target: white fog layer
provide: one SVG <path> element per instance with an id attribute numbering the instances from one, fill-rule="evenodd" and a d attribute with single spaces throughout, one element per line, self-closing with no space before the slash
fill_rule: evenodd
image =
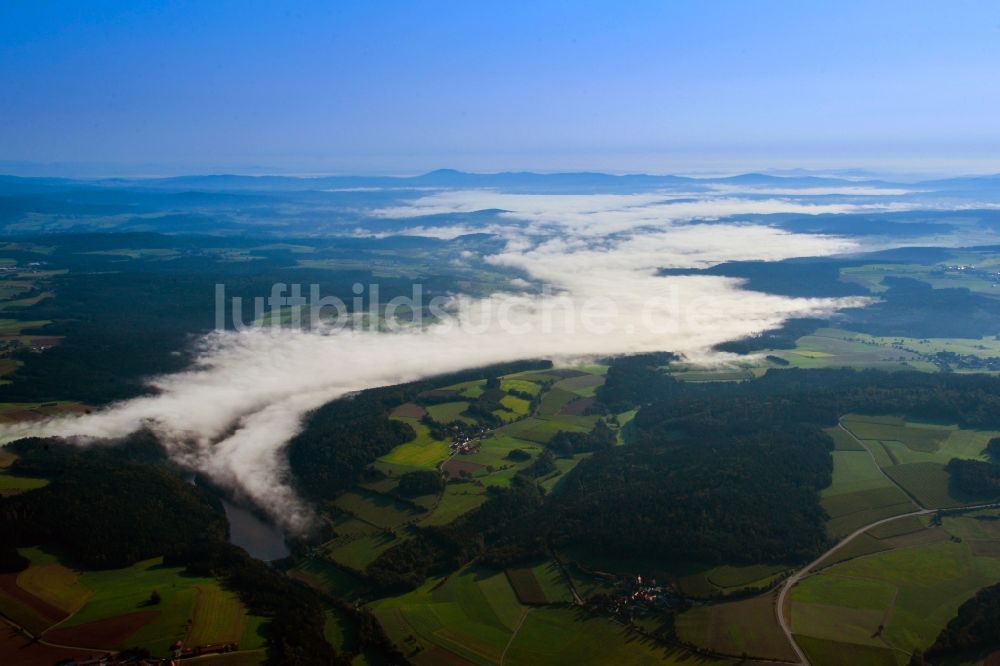
<path id="1" fill-rule="evenodd" d="M 771 212 L 817 213 L 860 208 L 849 204 L 812 205 L 782 200 L 725 199 L 666 203 L 654 195 L 545 196 L 455 192 L 416 200 L 410 208 L 380 211 L 379 215 L 399 217 L 500 206 L 513 224 L 500 230 L 507 246 L 500 253 L 466 260 L 513 268 L 538 284 L 552 287 L 529 295 L 514 290 L 478 300 L 456 294 L 449 306 L 450 318 L 424 327 L 389 333 L 345 330 L 330 333 L 262 330 L 211 334 L 202 341 L 196 365 L 184 372 L 152 379 L 158 395 L 125 401 L 84 416 L 6 426 L 0 432 L 6 440 L 27 435 L 77 436 L 82 441 L 120 437 L 147 426 L 161 438 L 171 457 L 260 506 L 285 528 L 295 532 L 309 526 L 310 513 L 292 489 L 284 450 L 310 410 L 349 392 L 510 360 L 540 357 L 565 362 L 590 356 L 650 351 L 672 351 L 703 361 L 725 358 L 710 351 L 716 344 L 776 327 L 790 317 L 826 316 L 841 308 L 864 304 L 864 299 L 797 299 L 746 291 L 738 280 L 714 276 L 658 277 L 660 267 L 703 267 L 733 259 L 767 259 L 824 255 L 851 250 L 854 243 L 840 238 L 790 233 L 759 225 L 687 223 L 692 218 Z"/>

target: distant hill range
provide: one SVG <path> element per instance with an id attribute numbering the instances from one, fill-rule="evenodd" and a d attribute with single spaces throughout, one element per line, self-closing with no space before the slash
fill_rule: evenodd
<path id="1" fill-rule="evenodd" d="M 861 187 L 922 189 L 962 192 L 996 189 L 1000 184 L 1000 175 L 952 178 L 909 183 L 897 183 L 879 179 L 843 178 L 808 175 L 776 175 L 752 173 L 723 177 L 698 177 L 667 175 L 629 174 L 621 175 L 593 172 L 538 173 L 528 172 L 472 173 L 449 169 L 441 169 L 415 176 L 324 176 L 318 177 L 221 175 L 198 175 L 162 178 L 107 178 L 103 179 L 31 178 L 0 175 L 0 192 L 90 187 L 180 191 L 193 190 L 213 192 L 321 191 L 372 188 L 416 189 L 423 188 L 495 188 L 514 191 L 558 192 L 619 192 L 682 187 L 699 189 L 722 185 L 733 187 L 762 188 Z"/>

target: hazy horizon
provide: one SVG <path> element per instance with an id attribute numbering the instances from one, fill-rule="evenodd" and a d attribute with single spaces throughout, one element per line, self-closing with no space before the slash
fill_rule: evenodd
<path id="1" fill-rule="evenodd" d="M 511 166 L 507 168 L 460 168 L 447 164 L 428 168 L 355 170 L 320 170 L 316 171 L 248 166 L 187 167 L 166 165 L 49 163 L 23 162 L 0 160 L 0 176 L 22 178 L 61 178 L 81 181 L 122 179 L 127 180 L 147 180 L 167 178 L 232 176 L 239 177 L 329 178 L 342 177 L 375 178 L 413 178 L 440 171 L 455 171 L 468 174 L 485 175 L 519 173 L 543 175 L 596 173 L 614 176 L 645 176 L 666 177 L 671 176 L 710 179 L 756 174 L 783 177 L 822 177 L 849 180 L 881 180 L 907 182 L 943 178 L 979 177 L 1000 175 L 1000 163 L 932 168 L 902 168 L 884 168 L 846 163 L 840 166 L 809 167 L 796 163 L 781 166 L 748 164 L 742 167 L 722 164 L 715 168 L 690 166 L 673 169 L 611 168 L 574 166 L 545 168 Z"/>

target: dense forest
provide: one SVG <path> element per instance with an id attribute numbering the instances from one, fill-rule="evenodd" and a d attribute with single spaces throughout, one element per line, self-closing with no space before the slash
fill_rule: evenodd
<path id="1" fill-rule="evenodd" d="M 414 387 L 403 386 L 369 390 L 326 404 L 311 415 L 307 425 L 289 444 L 289 461 L 301 493 L 314 500 L 333 499 L 341 492 L 354 484 L 361 472 L 378 457 L 387 453 L 396 446 L 414 438 L 416 434 L 410 425 L 387 418 L 392 408 L 412 398 L 419 391 Z"/>
<path id="2" fill-rule="evenodd" d="M 555 544 L 570 544 L 594 553 L 612 552 L 625 557 L 649 558 L 662 561 L 735 562 L 796 562 L 818 553 L 825 546 L 824 514 L 818 503 L 817 492 L 830 483 L 832 440 L 818 430 L 783 425 L 744 433 L 713 432 L 709 429 L 674 438 L 669 423 L 662 428 L 641 430 L 641 441 L 630 446 L 600 451 L 577 466 L 551 504 L 551 538 Z"/>
<path id="3" fill-rule="evenodd" d="M 17 312 L 22 319 L 53 322 L 33 333 L 66 337 L 43 355 L 24 350 L 15 357 L 22 362 L 14 382 L 0 386 L 0 402 L 39 402 L 70 399 L 98 405 L 150 392 L 143 381 L 150 376 L 182 370 L 191 363 L 196 337 L 213 329 L 216 322 L 215 286 L 225 284 L 227 298 L 242 297 L 242 323 L 248 326 L 254 319 L 254 298 L 269 295 L 274 283 L 318 284 L 322 296 L 339 295 L 350 310 L 354 284 L 378 283 L 382 300 L 411 294 L 412 281 L 404 278 L 374 277 L 368 271 L 297 268 L 297 258 L 287 250 L 253 249 L 259 242 L 244 239 L 172 236 L 153 234 L 71 234 L 22 239 L 18 246 L 41 250 L 0 250 L 0 256 L 25 263 L 42 261 L 46 271 L 69 271 L 51 276 L 46 288 L 57 293 Z M 421 281 L 427 296 L 441 293 L 452 285 L 451 278 L 429 277 Z M 135 249 L 180 252 L 166 261 L 160 256 L 129 256 Z M 226 261 L 222 250 L 243 252 L 246 260 Z M 224 323 L 232 329 L 232 312 Z M 350 243 L 348 239 L 327 242 Z"/>
<path id="4" fill-rule="evenodd" d="M 921 338 L 979 338 L 1000 334 L 1000 310 L 997 299 L 972 292 L 965 288 L 933 288 L 930 284 L 916 279 L 886 276 L 881 282 L 889 289 L 879 295 L 879 300 L 863 308 L 845 310 L 843 314 L 849 329 L 878 336 L 901 336 Z"/>
<path id="5" fill-rule="evenodd" d="M 56 441 L 33 439 L 16 442 L 10 448 L 20 456 L 11 469 L 16 473 L 47 478 L 52 481 L 46 486 L 28 493 L 0 499 L 0 529 L 5 537 L 5 545 L 22 546 L 44 543 L 57 544 L 88 568 L 121 568 L 162 554 L 175 544 L 204 539 L 223 540 L 228 536 L 228 526 L 218 499 L 181 479 L 163 465 L 139 462 L 134 457 L 152 455 L 153 451 L 142 451 L 143 446 L 125 446 L 120 449 L 83 449 Z"/>
<path id="6" fill-rule="evenodd" d="M 881 282 L 887 289 L 877 294 L 877 300 L 863 307 L 842 310 L 834 322 L 850 330 L 877 336 L 899 336 L 923 338 L 978 338 L 1000 334 L 1000 310 L 996 298 L 976 293 L 964 288 L 935 288 L 929 283 L 914 278 L 886 275 Z M 825 297 L 870 296 L 871 292 L 858 284 L 841 280 L 841 269 L 863 266 L 875 262 L 888 264 L 913 262 L 928 264 L 947 259 L 947 251 L 935 248 L 906 248 L 899 251 L 869 254 L 862 258 L 840 259 L 792 259 L 778 262 L 746 261 L 727 262 L 705 269 L 661 269 L 660 275 L 714 275 L 743 279 L 745 289 L 796 297 Z M 749 338 L 721 344 L 719 350 L 739 353 L 793 347 L 796 339 L 830 323 L 815 319 L 791 319 L 778 328 Z"/>
<path id="7" fill-rule="evenodd" d="M 663 355 L 639 355 L 613 361 L 606 382 L 596 395 L 613 410 L 639 399 L 643 405 L 634 421 L 636 436 L 632 445 L 600 451 L 577 467 L 548 505 L 549 539 L 628 554 L 707 561 L 797 561 L 824 547 L 823 516 L 817 492 L 830 483 L 830 440 L 820 429 L 834 425 L 845 412 L 911 414 L 977 427 L 1000 426 L 1000 379 L 987 376 L 840 370 L 773 370 L 755 381 L 709 385 L 678 382 L 662 371 Z M 997 467 L 990 464 L 957 462 L 948 467 L 967 496 L 997 497 Z"/>
<path id="8" fill-rule="evenodd" d="M 603 419 L 598 421 L 591 431 L 586 433 L 559 431 L 545 446 L 552 451 L 561 455 L 570 455 L 607 449 L 615 445 L 617 441 L 616 434 Z"/>
<path id="9" fill-rule="evenodd" d="M 773 369 L 754 381 L 710 384 L 677 381 L 659 370 L 660 359 L 637 356 L 611 366 L 606 384 L 597 391 L 599 399 L 613 409 L 632 400 L 646 407 L 636 417 L 636 425 L 652 425 L 691 414 L 704 413 L 703 419 L 723 420 L 738 417 L 742 423 L 780 421 L 835 425 L 839 415 L 851 412 L 874 414 L 894 413 L 950 422 L 972 428 L 988 428 L 1000 425 L 1000 378 L 988 375 L 906 372 L 859 371 L 848 369 Z"/>
<path id="10" fill-rule="evenodd" d="M 949 484 L 950 490 L 954 496 L 968 498 L 972 500 L 991 500 L 1000 497 L 1000 465 L 992 462 L 985 462 L 974 460 L 952 459 L 946 466 L 949 475 Z"/>
<path id="11" fill-rule="evenodd" d="M 841 281 L 840 272 L 842 268 L 864 264 L 866 262 L 829 259 L 793 259 L 782 261 L 742 261 L 726 262 L 701 270 L 683 269 L 661 269 L 659 273 L 666 276 L 699 274 L 730 277 L 744 280 L 744 287 L 750 290 L 796 297 L 834 297 L 868 295 L 869 291 L 859 285 Z"/>

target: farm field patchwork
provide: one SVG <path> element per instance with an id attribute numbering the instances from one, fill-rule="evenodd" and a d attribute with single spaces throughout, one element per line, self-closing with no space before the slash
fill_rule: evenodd
<path id="1" fill-rule="evenodd" d="M 883 475 L 872 456 L 847 431 L 838 428 L 829 430 L 831 435 L 838 434 L 837 447 L 831 454 L 833 465 L 833 475 L 831 485 L 821 491 L 821 505 L 830 517 L 827 526 L 827 533 L 833 538 L 843 536 L 862 526 L 880 519 L 916 510 L 916 505 Z M 853 443 L 856 449 L 846 448 Z"/>
<path id="2" fill-rule="evenodd" d="M 567 405 L 579 397 L 576 393 L 558 388 L 553 388 L 543 396 L 537 412 L 538 416 L 543 417 L 551 417 L 556 415 Z"/>
<path id="3" fill-rule="evenodd" d="M 831 655 L 843 646 L 845 655 L 857 649 L 867 654 L 868 663 L 891 664 L 907 662 L 912 649 L 924 649 L 932 643 L 941 629 L 955 614 L 959 606 L 980 588 L 993 583 L 1000 577 L 1000 559 L 994 554 L 977 553 L 976 543 L 1000 543 L 1000 532 L 994 529 L 990 520 L 978 520 L 973 516 L 945 516 L 942 528 L 927 524 L 927 518 L 905 518 L 880 526 L 864 536 L 871 541 L 881 542 L 882 551 L 857 552 L 852 559 L 833 563 L 801 581 L 791 592 L 789 610 L 793 631 L 815 663 L 837 663 Z"/>
<path id="4" fill-rule="evenodd" d="M 147 646 L 154 654 L 165 655 L 170 644 L 178 639 L 190 644 L 237 642 L 243 649 L 256 650 L 265 644 L 260 630 L 265 618 L 250 616 L 233 593 L 222 589 L 214 579 L 188 575 L 180 568 L 163 566 L 158 559 L 139 563 L 126 569 L 81 572 L 67 566 L 56 556 L 34 547 L 20 551 L 32 563 L 27 570 L 13 576 L 20 593 L 13 597 L 5 590 L 0 593 L 0 605 L 4 613 L 17 620 L 34 615 L 43 623 L 25 624 L 52 642 L 99 649 L 113 649 L 136 644 Z M 161 599 L 155 603 L 150 600 L 154 589 Z M 46 614 L 45 607 L 55 610 Z"/>
<path id="5" fill-rule="evenodd" d="M 569 378 L 561 380 L 555 384 L 553 388 L 574 393 L 580 396 L 588 397 L 593 396 L 597 388 L 605 383 L 605 376 L 598 374 L 588 374 Z"/>
<path id="6" fill-rule="evenodd" d="M 265 640 L 261 632 L 265 618 L 247 615 L 241 602 L 235 594 L 221 588 L 218 583 L 198 585 L 198 592 L 192 627 L 185 641 L 186 645 L 201 645 L 219 643 L 237 643 L 241 649 L 252 650 L 262 648 Z"/>
<path id="7" fill-rule="evenodd" d="M 487 499 L 484 489 L 473 486 L 467 483 L 463 484 L 450 483 L 446 485 L 445 491 L 433 512 L 420 520 L 419 524 L 424 526 L 441 525 L 447 524 L 464 514 L 478 507 Z"/>
<path id="8" fill-rule="evenodd" d="M 852 433 L 871 453 L 887 475 L 927 507 L 954 507 L 969 503 L 964 498 L 954 497 L 949 490 L 949 476 L 943 467 L 953 458 L 985 460 L 984 449 L 992 438 L 1000 436 L 999 432 L 959 429 L 955 425 L 907 421 L 897 416 L 846 415 L 841 420 L 843 427 Z M 851 454 L 837 450 L 834 455 L 842 457 Z"/>
<path id="9" fill-rule="evenodd" d="M 390 636 L 414 663 L 429 666 L 444 663 L 503 664 L 560 664 L 586 661 L 590 663 L 691 665 L 727 663 L 699 658 L 684 650 L 675 648 L 668 650 L 638 635 L 629 635 L 625 627 L 601 617 L 588 617 L 576 608 L 525 606 L 519 602 L 504 573 L 466 567 L 446 579 L 433 578 L 415 591 L 399 597 L 373 602 L 371 608 Z"/>
<path id="10" fill-rule="evenodd" d="M 834 328 L 822 328 L 797 340 L 795 348 L 788 350 L 771 350 L 766 353 L 787 360 L 790 366 L 804 369 L 815 368 L 845 367 L 874 368 L 889 370 L 916 370 L 936 372 L 937 368 L 934 364 L 923 359 L 921 354 L 874 343 L 852 332 Z"/>
<path id="11" fill-rule="evenodd" d="M 435 654 L 452 653 L 476 663 L 498 663 L 526 608 L 519 603 L 503 572 L 493 572 L 467 567 L 445 579 L 433 578 L 414 591 L 402 596 L 374 602 L 372 609 L 392 638 L 416 663 L 440 663 Z"/>

